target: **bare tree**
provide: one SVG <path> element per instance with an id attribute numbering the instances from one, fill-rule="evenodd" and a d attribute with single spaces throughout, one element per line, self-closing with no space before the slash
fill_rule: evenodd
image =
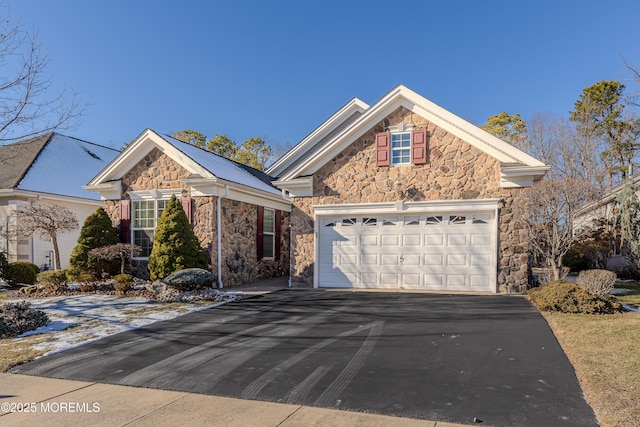
<path id="1" fill-rule="evenodd" d="M 141 251 L 141 247 L 135 244 L 127 243 L 119 243 L 92 249 L 88 252 L 88 256 L 98 259 L 110 260 L 120 259 L 120 273 L 124 275 L 127 261 L 133 256 L 139 255 Z"/>
<path id="2" fill-rule="evenodd" d="M 20 22 L 14 23 L 11 18 L 9 7 L 0 0 L 0 144 L 15 141 L 58 129 L 68 129 L 75 126 L 78 119 L 87 106 L 79 103 L 74 93 L 69 94 L 64 90 L 57 94 L 51 92 L 51 79 L 45 74 L 49 60 L 38 41 L 38 31 L 27 31 Z"/>
<path id="3" fill-rule="evenodd" d="M 600 161 L 599 154 L 603 150 L 602 141 L 595 138 L 581 136 L 572 125 L 565 120 L 562 116 L 549 113 L 534 113 L 528 123 L 528 136 L 531 146 L 531 154 L 552 167 L 546 177 L 551 178 L 570 177 L 587 181 L 601 188 L 606 172 L 604 167 Z"/>
<path id="4" fill-rule="evenodd" d="M 543 179 L 524 191 L 527 202 L 520 205 L 519 217 L 523 220 L 529 235 L 533 254 L 545 262 L 552 271 L 555 280 L 559 280 L 563 258 L 570 249 L 587 235 L 591 230 L 587 228 L 579 229 L 574 229 L 574 222 L 576 211 L 586 203 L 595 199 L 597 195 L 596 189 L 591 183 L 575 178 L 563 178 L 559 179 Z"/>
<path id="5" fill-rule="evenodd" d="M 52 243 L 54 259 L 54 270 L 60 269 L 60 257 L 57 234 L 73 230 L 78 228 L 78 221 L 74 213 L 70 210 L 62 206 L 34 203 L 31 205 L 18 208 L 17 215 L 17 235 L 25 238 L 34 235 L 42 239 Z"/>

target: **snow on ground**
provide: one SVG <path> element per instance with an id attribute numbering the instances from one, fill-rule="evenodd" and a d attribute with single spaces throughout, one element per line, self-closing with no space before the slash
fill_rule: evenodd
<path id="1" fill-rule="evenodd" d="M 26 332 L 18 337 L 42 334 L 49 334 L 48 339 L 42 343 L 34 345 L 33 349 L 46 351 L 45 355 L 55 353 L 100 339 L 113 334 L 137 328 L 159 321 L 171 319 L 187 313 L 221 305 L 234 300 L 237 294 L 230 295 L 227 301 L 206 304 L 166 303 L 160 303 L 142 298 L 134 298 L 100 294 L 87 294 L 74 296 L 63 296 L 40 299 L 27 299 L 33 308 L 44 311 L 49 317 L 50 323 L 33 331 Z"/>

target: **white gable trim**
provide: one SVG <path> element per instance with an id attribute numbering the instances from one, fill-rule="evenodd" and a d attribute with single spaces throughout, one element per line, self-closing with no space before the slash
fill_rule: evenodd
<path id="1" fill-rule="evenodd" d="M 139 136 L 121 153 L 95 177 L 88 183 L 86 190 L 95 191 L 92 188 L 109 181 L 119 180 L 138 163 L 155 148 L 166 154 L 192 174 L 196 174 L 205 177 L 212 177 L 214 176 L 193 160 L 177 149 L 158 134 L 151 129 L 147 129 Z"/>
<path id="2" fill-rule="evenodd" d="M 404 86 L 399 85 L 368 109 L 353 123 L 337 135 L 324 147 L 312 156 L 302 162 L 280 179 L 281 189 L 284 182 L 303 176 L 312 175 L 331 159 L 341 152 L 358 139 L 365 132 L 374 126 L 398 108 L 403 106 L 421 116 L 443 129 L 449 132 L 496 159 L 501 163 L 515 163 L 523 166 L 545 168 L 545 164 L 437 105 Z"/>
<path id="3" fill-rule="evenodd" d="M 347 119 L 357 112 L 362 113 L 369 108 L 369 105 L 355 97 L 314 130 L 297 145 L 267 169 L 266 173 L 273 176 L 277 176 L 300 158 L 307 150 L 311 148 L 320 140 L 332 132 L 338 127 Z"/>

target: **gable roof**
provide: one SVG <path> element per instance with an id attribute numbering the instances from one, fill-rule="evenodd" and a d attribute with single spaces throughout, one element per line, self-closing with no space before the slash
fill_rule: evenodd
<path id="1" fill-rule="evenodd" d="M 89 190 L 102 193 L 103 198 L 114 199 L 121 198 L 120 179 L 151 151 L 156 148 L 160 150 L 187 170 L 191 175 L 185 178 L 184 182 L 192 188 L 192 194 L 199 195 L 223 195 L 225 186 L 234 186 L 233 192 L 224 196 L 253 203 L 256 195 L 267 198 L 276 203 L 286 202 L 282 192 L 271 184 L 273 178 L 264 172 L 230 160 L 211 152 L 179 140 L 168 135 L 162 135 L 150 129 L 146 129 L 120 154 L 91 180 L 85 188 Z M 278 205 L 278 208 L 289 209 Z"/>
<path id="2" fill-rule="evenodd" d="M 87 199 L 99 200 L 99 196 L 81 187 L 99 170 L 115 158 L 119 151 L 114 149 L 57 133 L 49 133 L 44 135 L 5 146 L 0 147 L 0 161 L 3 165 L 0 169 L 0 188 L 36 192 Z"/>
<path id="3" fill-rule="evenodd" d="M 305 182 L 308 188 L 308 177 L 313 174 L 329 161 L 390 114 L 400 107 L 404 107 L 428 120 L 437 126 L 456 136 L 499 161 L 501 165 L 502 186 L 507 187 L 530 185 L 532 181 L 539 179 L 545 174 L 548 168 L 544 163 L 521 151 L 496 137 L 437 105 L 403 85 L 398 85 L 374 104 L 364 109 L 358 117 L 341 128 L 330 138 L 322 140 L 323 136 L 312 134 L 291 150 L 304 152 L 291 157 L 291 162 L 284 164 L 276 164 L 267 171 L 279 179 L 274 183 L 281 188 L 287 188 Z M 319 129 L 335 118 L 335 115 L 317 129 Z"/>

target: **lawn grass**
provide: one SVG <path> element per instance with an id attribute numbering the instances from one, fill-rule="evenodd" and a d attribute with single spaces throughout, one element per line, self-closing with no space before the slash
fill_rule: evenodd
<path id="1" fill-rule="evenodd" d="M 607 315 L 594 315 L 542 313 L 574 367 L 587 401 L 593 408 L 602 427 L 636 427 L 640 425 L 640 313 L 628 312 L 623 314 Z"/>

